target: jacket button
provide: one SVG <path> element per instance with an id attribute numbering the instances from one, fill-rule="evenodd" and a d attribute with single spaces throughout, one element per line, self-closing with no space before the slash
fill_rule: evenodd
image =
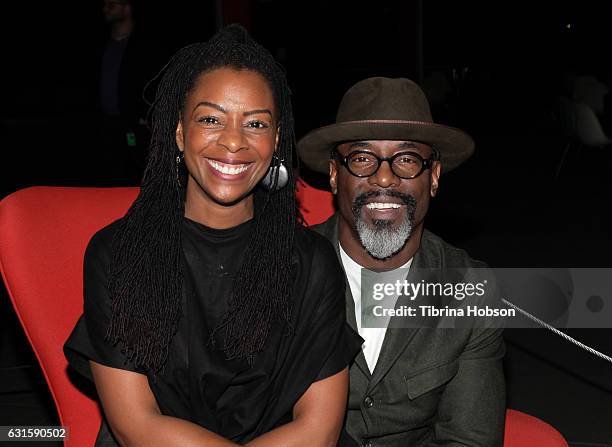
<path id="1" fill-rule="evenodd" d="M 373 445 L 372 441 L 368 440 L 363 443 L 363 447 L 373 447 Z"/>
<path id="2" fill-rule="evenodd" d="M 367 408 L 371 408 L 374 404 L 374 400 L 369 396 L 367 396 L 364 400 L 364 406 Z"/>

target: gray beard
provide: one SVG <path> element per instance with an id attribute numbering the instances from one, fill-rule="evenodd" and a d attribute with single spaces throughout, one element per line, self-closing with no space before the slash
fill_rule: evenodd
<path id="1" fill-rule="evenodd" d="M 412 195 L 395 191 L 371 191 L 359 195 L 353 200 L 352 209 L 355 228 L 363 246 L 370 255 L 376 259 L 383 260 L 389 258 L 397 253 L 404 247 L 414 228 L 415 214 L 417 205 L 415 199 Z M 385 197 L 383 196 L 399 198 L 406 206 L 406 213 L 398 226 L 394 228 L 389 220 L 377 220 L 373 221 L 373 228 L 368 225 L 364 220 L 361 213 L 369 198 L 376 197 Z"/>
<path id="2" fill-rule="evenodd" d="M 391 227 L 391 222 L 384 220 L 380 220 L 374 221 L 374 228 L 371 228 L 360 216 L 356 218 L 356 229 L 362 244 L 368 253 L 373 257 L 380 260 L 386 259 L 396 254 L 404 247 L 412 232 L 413 228 L 413 224 L 407 212 L 400 225 L 395 228 Z"/>

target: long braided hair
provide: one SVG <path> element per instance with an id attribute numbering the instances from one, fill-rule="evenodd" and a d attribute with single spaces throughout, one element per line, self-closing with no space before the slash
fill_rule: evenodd
<path id="1" fill-rule="evenodd" d="M 219 31 L 209 42 L 189 45 L 177 52 L 163 70 L 151 112 L 152 134 L 149 157 L 138 197 L 121 221 L 113 241 L 113 253 L 108 284 L 112 305 L 112 316 L 106 336 L 112 343 L 121 342 L 125 354 L 136 366 L 154 374 L 162 369 L 168 356 L 169 347 L 181 316 L 181 230 L 184 213 L 184 190 L 178 186 L 175 161 L 179 152 L 175 138 L 177 124 L 188 94 L 201 74 L 223 67 L 256 71 L 266 79 L 272 90 L 277 111 L 280 131 L 277 153 L 271 164 L 276 167 L 282 159 L 289 168 L 289 184 L 277 191 L 257 188 L 254 193 L 254 234 L 247 246 L 243 262 L 234 279 L 228 312 L 211 336 L 221 332 L 224 336 L 222 347 L 227 359 L 246 359 L 252 363 L 257 352 L 263 349 L 272 324 L 279 320 L 291 327 L 291 282 L 289 274 L 297 216 L 295 201 L 295 180 L 291 169 L 295 140 L 289 89 L 284 72 L 268 51 L 254 41 L 241 26 L 231 25 Z"/>

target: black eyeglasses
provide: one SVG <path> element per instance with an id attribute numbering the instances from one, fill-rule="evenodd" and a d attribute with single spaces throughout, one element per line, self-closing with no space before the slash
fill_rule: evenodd
<path id="1" fill-rule="evenodd" d="M 433 154 L 430 158 L 425 159 L 419 154 L 415 152 L 409 151 L 397 153 L 390 157 L 380 157 L 371 152 L 363 150 L 358 150 L 350 153 L 344 157 L 336 150 L 334 150 L 335 156 L 340 162 L 353 175 L 357 177 L 368 177 L 377 173 L 383 161 L 387 161 L 390 165 L 393 174 L 402 179 L 414 179 L 423 173 L 426 169 L 430 169 L 434 161 L 439 159 L 438 153 L 435 149 Z"/>

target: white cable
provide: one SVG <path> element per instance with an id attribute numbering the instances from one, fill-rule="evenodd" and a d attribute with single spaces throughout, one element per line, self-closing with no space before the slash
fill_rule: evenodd
<path id="1" fill-rule="evenodd" d="M 599 357 L 611 363 L 612 363 L 612 357 L 608 356 L 584 344 L 550 325 L 527 312 L 520 308 L 514 304 L 502 298 L 501 300 L 506 304 L 518 311 L 525 316 L 540 325 L 548 329 L 554 333 L 560 336 L 594 355 Z"/>

